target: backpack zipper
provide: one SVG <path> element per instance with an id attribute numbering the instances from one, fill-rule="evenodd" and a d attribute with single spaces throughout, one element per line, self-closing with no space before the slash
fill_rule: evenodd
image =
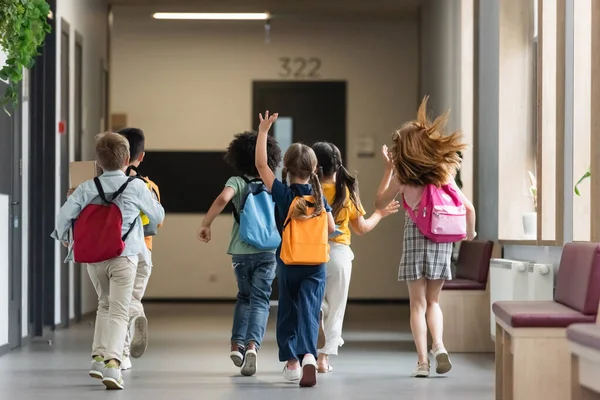
<path id="1" fill-rule="evenodd" d="M 423 210 L 423 215 L 421 216 L 426 217 L 427 208 L 425 206 Z"/>

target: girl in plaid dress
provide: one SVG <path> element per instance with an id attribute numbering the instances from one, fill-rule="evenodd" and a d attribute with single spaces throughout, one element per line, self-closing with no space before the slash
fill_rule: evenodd
<path id="1" fill-rule="evenodd" d="M 382 150 L 386 165 L 385 173 L 377 195 L 376 208 L 383 208 L 400 194 L 412 210 L 418 208 L 425 186 L 431 184 L 439 186 L 446 184 L 453 185 L 467 211 L 467 240 L 472 240 L 475 236 L 475 211 L 472 204 L 454 183 L 454 177 L 460 166 L 459 151 L 463 151 L 466 146 L 462 142 L 462 136 L 459 131 L 445 136 L 443 130 L 448 118 L 448 112 L 431 122 L 426 115 L 427 96 L 419 108 L 416 120 L 406 123 L 393 135 L 394 145 L 390 153 L 385 145 Z M 429 328 L 433 341 L 431 353 L 436 361 L 436 373 L 441 374 L 447 373 L 452 367 L 448 354 L 443 345 L 443 317 L 439 304 L 439 295 L 445 280 L 451 280 L 451 268 L 452 243 L 436 243 L 425 237 L 407 213 L 405 217 L 403 252 L 399 270 L 399 280 L 407 282 L 409 291 L 411 312 L 410 323 L 418 355 L 417 367 L 413 377 L 428 377 L 430 373 L 430 364 L 427 349 L 427 328 Z"/>

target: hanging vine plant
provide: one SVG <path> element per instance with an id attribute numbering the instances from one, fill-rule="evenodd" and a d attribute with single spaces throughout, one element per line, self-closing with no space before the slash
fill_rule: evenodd
<path id="1" fill-rule="evenodd" d="M 23 77 L 23 68 L 31 68 L 38 53 L 39 47 L 43 44 L 46 34 L 52 31 L 47 19 L 51 8 L 45 0 L 0 0 L 0 47 L 7 57 L 6 63 L 0 70 L 0 79 L 8 82 L 8 86 L 0 101 L 0 106 L 4 107 L 11 102 L 16 105 L 18 101 L 18 85 Z"/>

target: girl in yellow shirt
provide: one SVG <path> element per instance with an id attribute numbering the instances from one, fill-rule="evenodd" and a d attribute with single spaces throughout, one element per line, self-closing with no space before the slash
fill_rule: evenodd
<path id="1" fill-rule="evenodd" d="M 320 340 L 318 352 L 318 372 L 323 373 L 331 372 L 332 368 L 329 363 L 329 355 L 338 355 L 338 347 L 343 346 L 342 328 L 349 288 L 352 265 L 354 255 L 350 247 L 351 241 L 351 230 L 358 235 L 362 235 L 374 229 L 381 219 L 391 214 L 398 212 L 400 205 L 396 200 L 381 210 L 376 210 L 368 219 L 363 218 L 366 213 L 360 201 L 357 181 L 347 170 L 343 165 L 340 151 L 333 143 L 319 142 L 313 145 L 313 149 L 317 157 L 321 181 L 324 195 L 331 206 L 337 229 L 334 235 L 330 236 L 330 259 L 326 266 L 326 282 L 325 295 L 322 307 L 323 327 L 325 339 L 324 343 Z"/>

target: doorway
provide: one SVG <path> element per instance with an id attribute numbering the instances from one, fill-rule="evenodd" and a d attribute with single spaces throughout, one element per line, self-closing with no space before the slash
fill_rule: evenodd
<path id="1" fill-rule="evenodd" d="M 0 230 L 0 292 L 4 298 L 0 299 L 0 304 L 7 304 L 8 314 L 2 316 L 8 320 L 0 322 L 8 324 L 8 337 L 0 339 L 0 345 L 8 342 L 7 351 L 21 345 L 21 277 L 22 273 L 21 254 L 21 176 L 20 172 L 21 152 L 21 139 L 18 109 L 13 108 L 9 103 L 6 108 L 10 115 L 0 109 L 0 219 L 1 223 Z M 8 85 L 0 80 L 0 93 L 4 93 Z"/>
<path id="2" fill-rule="evenodd" d="M 83 123 L 83 37 L 77 30 L 75 33 L 75 88 L 75 96 L 74 135 L 74 161 L 82 161 L 82 140 L 84 132 Z M 73 271 L 73 276 L 74 294 L 73 298 L 74 306 L 74 317 L 76 322 L 80 322 L 82 318 L 82 268 L 81 264 L 74 264 Z"/>
<path id="3" fill-rule="evenodd" d="M 56 145 L 56 49 L 57 37 L 53 34 L 46 35 L 44 44 L 30 72 L 30 107 L 29 124 L 30 128 L 29 153 L 30 166 L 29 187 L 29 216 L 28 237 L 29 283 L 28 287 L 30 336 L 43 338 L 45 326 L 55 330 L 55 242 L 48 233 L 53 231 L 55 223 L 56 205 L 55 193 L 56 179 L 55 173 L 56 159 L 55 153 Z M 56 0 L 48 0 L 52 14 L 56 16 Z M 56 22 L 52 17 L 48 19 L 52 32 L 56 30 Z"/>
<path id="4" fill-rule="evenodd" d="M 346 156 L 346 141 L 347 85 L 345 81 L 328 81 L 318 82 L 308 81 L 291 82 L 269 81 L 254 81 L 253 86 L 253 101 L 251 126 L 258 127 L 258 115 L 266 110 L 279 113 L 279 118 L 270 134 L 275 136 L 284 152 L 291 143 L 300 142 L 310 146 L 316 142 L 323 141 L 334 143 L 340 150 L 345 164 Z M 278 296 L 277 278 L 273 284 L 272 300 L 276 300 Z"/>
<path id="5" fill-rule="evenodd" d="M 69 187 L 69 162 L 70 148 L 69 144 L 70 136 L 70 47 L 70 26 L 63 18 L 61 21 L 61 84 L 61 121 L 63 130 L 60 137 L 60 191 L 61 199 L 65 197 Z M 63 263 L 69 253 L 64 246 L 60 246 L 60 295 L 61 325 L 68 328 L 70 320 L 70 295 L 71 291 L 70 278 L 70 263 Z"/>

